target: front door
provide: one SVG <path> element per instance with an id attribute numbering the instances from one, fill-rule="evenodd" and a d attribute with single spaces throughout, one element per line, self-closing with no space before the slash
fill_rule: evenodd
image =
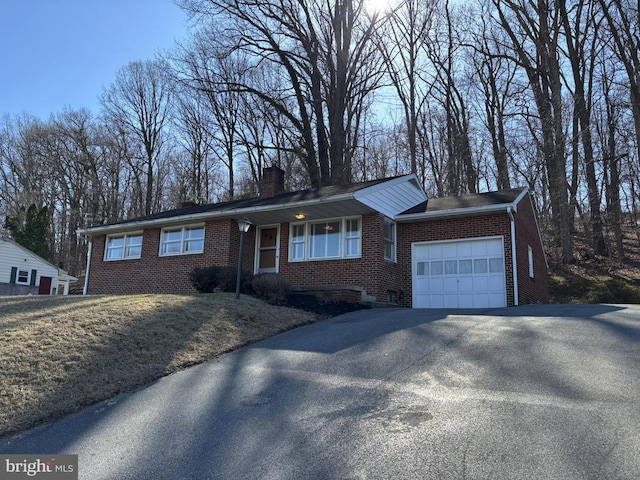
<path id="1" fill-rule="evenodd" d="M 279 226 L 267 226 L 265 227 L 258 227 L 256 264 L 256 273 L 273 273 L 278 272 L 279 248 Z"/>

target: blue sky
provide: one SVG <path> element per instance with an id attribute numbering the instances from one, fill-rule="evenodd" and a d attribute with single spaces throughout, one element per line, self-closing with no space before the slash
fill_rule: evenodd
<path id="1" fill-rule="evenodd" d="M 74 109 L 85 107 L 97 115 L 99 108 L 97 98 L 105 86 L 113 82 L 117 70 L 131 61 L 152 59 L 156 53 L 172 47 L 175 40 L 183 39 L 187 34 L 186 15 L 170 0 L 0 0 L 0 115 L 28 113 L 46 120 L 50 114 L 60 112 L 66 107 Z"/>

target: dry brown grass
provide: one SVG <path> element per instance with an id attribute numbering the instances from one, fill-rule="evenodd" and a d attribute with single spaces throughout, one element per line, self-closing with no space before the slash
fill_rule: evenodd
<path id="1" fill-rule="evenodd" d="M 232 294 L 204 294 L 200 295 L 157 295 L 58 297 L 0 297 L 0 437 L 55 419 L 89 405 L 133 389 L 163 376 L 291 328 L 318 320 L 315 315 L 299 310 L 271 305 L 244 295 L 238 302 Z"/>

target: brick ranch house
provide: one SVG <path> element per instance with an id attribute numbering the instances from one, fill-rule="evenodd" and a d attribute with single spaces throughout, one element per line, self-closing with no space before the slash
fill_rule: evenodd
<path id="1" fill-rule="evenodd" d="M 501 307 L 549 301 L 547 265 L 536 218 L 528 190 L 523 188 L 454 197 L 428 199 L 415 174 L 343 186 L 332 186 L 293 192 L 283 192 L 284 172 L 275 166 L 264 170 L 261 197 L 204 205 L 194 205 L 106 225 L 93 226 L 80 231 L 90 238 L 85 294 L 194 293 L 188 274 L 195 268 L 215 265 L 238 267 L 240 236 L 237 220 L 246 217 L 252 224 L 244 239 L 243 269 L 255 273 L 276 272 L 287 278 L 296 290 L 338 295 L 353 301 L 386 302 L 406 307 L 429 308 Z"/>

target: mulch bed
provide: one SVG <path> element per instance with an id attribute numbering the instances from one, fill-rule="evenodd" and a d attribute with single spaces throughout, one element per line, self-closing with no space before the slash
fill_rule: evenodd
<path id="1" fill-rule="evenodd" d="M 317 314 L 324 317 L 331 317 L 336 316 L 354 311 L 371 308 L 371 307 L 361 304 L 342 301 L 335 301 L 326 302 L 313 295 L 307 294 L 290 294 L 285 302 L 278 304 L 281 305 L 299 309 Z"/>

